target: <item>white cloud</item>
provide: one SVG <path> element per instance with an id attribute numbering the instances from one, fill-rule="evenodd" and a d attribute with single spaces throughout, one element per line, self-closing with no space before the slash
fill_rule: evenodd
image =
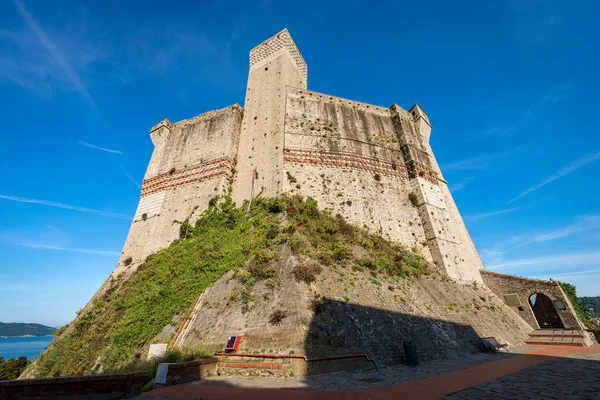
<path id="1" fill-rule="evenodd" d="M 455 183 L 449 186 L 449 190 L 454 193 L 461 190 L 475 179 L 475 178 L 472 177 L 468 177 L 457 183 Z"/>
<path id="2" fill-rule="evenodd" d="M 99 150 L 105 152 L 118 154 L 122 154 L 122 152 L 118 150 L 116 150 L 105 148 L 98 146 L 82 141 L 81 141 L 76 142 L 80 145 L 88 147 Z"/>
<path id="3" fill-rule="evenodd" d="M 61 203 L 42 200 L 21 197 L 4 195 L 0 195 L 0 199 L 4 199 L 18 202 L 25 203 L 39 204 L 54 207 L 66 209 L 105 216 L 115 218 L 129 220 L 132 218 L 124 214 L 120 214 L 87 208 L 70 205 Z"/>
<path id="4" fill-rule="evenodd" d="M 502 210 L 498 210 L 485 213 L 474 214 L 468 215 L 465 216 L 464 219 L 470 221 L 477 221 L 488 218 L 508 213 L 523 209 L 525 207 L 516 207 L 514 208 L 506 209 Z"/>
<path id="5" fill-rule="evenodd" d="M 537 243 L 541 243 L 564 239 L 584 233 L 588 235 L 600 229 L 600 214 L 590 214 L 586 215 L 577 216 L 574 221 L 563 226 L 556 228 L 543 231 L 535 231 L 528 233 L 512 235 L 503 240 L 499 241 L 489 248 L 482 249 L 480 253 L 485 264 L 491 267 L 510 267 L 511 261 L 506 261 L 506 255 L 518 249 Z M 522 259 L 517 262 L 530 264 L 547 262 L 545 257 L 540 257 L 529 259 Z"/>
<path id="6" fill-rule="evenodd" d="M 508 156 L 519 150 L 521 148 L 517 148 L 509 151 L 492 154 L 484 155 L 443 164 L 440 167 L 443 172 L 452 171 L 481 170 L 487 168 L 494 160 Z"/>
<path id="7" fill-rule="evenodd" d="M 28 243 L 16 243 L 21 246 L 32 248 L 52 250 L 60 251 L 81 253 L 101 255 L 108 255 L 113 256 L 118 255 L 121 253 L 116 251 L 100 250 L 89 249 L 73 248 L 37 243 Z"/>
<path id="8" fill-rule="evenodd" d="M 491 270 L 499 270 L 512 269 L 524 267 L 532 267 L 548 269 L 569 267 L 573 265 L 581 266 L 600 265 L 600 251 L 592 251 L 594 252 L 572 253 L 565 253 L 526 258 L 515 259 L 494 264 L 488 265 L 487 268 Z M 596 271 L 600 272 L 600 268 Z"/>
<path id="9" fill-rule="evenodd" d="M 93 108 L 97 108 L 95 102 L 75 70 L 67 59 L 73 60 L 77 66 L 82 67 L 99 58 L 94 46 L 88 43 L 75 45 L 75 37 L 60 36 L 59 40 L 63 46 L 56 45 L 57 40 L 53 40 L 30 13 L 21 1 L 13 0 L 13 4 L 30 31 L 13 32 L 7 31 L 0 31 L 0 37 L 14 44 L 22 52 L 17 54 L 0 54 L 0 80 L 15 82 L 23 87 L 36 90 L 44 97 L 52 97 L 52 87 L 60 87 L 77 90 Z M 65 49 L 68 53 L 69 57 L 65 56 Z"/>
<path id="10" fill-rule="evenodd" d="M 552 182 L 580 169 L 600 159 L 600 151 L 597 151 L 586 156 L 571 162 L 563 167 L 556 173 L 548 177 L 539 183 L 521 192 L 519 195 L 508 201 L 508 203 L 512 203 L 533 192 Z"/>
<path id="11" fill-rule="evenodd" d="M 141 189 L 141 184 L 136 180 L 121 166 L 120 168 L 124 174 L 128 179 L 137 189 Z"/>

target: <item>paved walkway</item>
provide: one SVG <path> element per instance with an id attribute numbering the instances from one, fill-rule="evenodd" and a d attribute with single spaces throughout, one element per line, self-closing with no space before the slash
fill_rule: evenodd
<path id="1" fill-rule="evenodd" d="M 210 400 L 223 399 L 329 399 L 453 399 L 541 399 L 600 399 L 600 348 L 552 347 L 526 347 L 511 349 L 511 353 L 481 354 L 457 360 L 432 361 L 413 368 L 400 366 L 368 371 L 339 373 L 293 379 L 236 377 L 216 377 L 183 385 L 171 386 L 145 393 L 137 400 L 196 399 Z"/>

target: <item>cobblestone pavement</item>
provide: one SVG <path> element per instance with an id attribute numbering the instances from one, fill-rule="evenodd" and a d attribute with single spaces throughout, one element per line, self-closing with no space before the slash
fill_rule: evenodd
<path id="1" fill-rule="evenodd" d="M 575 399 L 600 399 L 600 353 L 582 353 L 556 359 L 520 372 L 500 378 L 472 388 L 443 397 L 444 400 L 506 399 L 521 399 L 525 400 L 552 399 L 568 400 Z"/>
<path id="2" fill-rule="evenodd" d="M 297 400 L 343 399 L 350 400 L 377 399 L 466 399 L 471 400 L 524 399 L 600 399 L 600 349 L 566 348 L 561 346 L 533 347 L 514 348 L 508 353 L 479 354 L 461 359 L 426 362 L 417 367 L 409 367 L 402 365 L 374 370 L 335 373 L 299 378 L 216 377 L 183 385 L 165 387 L 135 398 L 139 400 L 194 399 L 276 399 Z"/>

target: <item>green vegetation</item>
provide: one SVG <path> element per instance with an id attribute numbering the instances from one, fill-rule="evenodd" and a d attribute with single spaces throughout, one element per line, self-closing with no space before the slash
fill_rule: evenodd
<path id="1" fill-rule="evenodd" d="M 417 196 L 414 192 L 410 192 L 408 195 L 409 200 L 414 207 L 418 207 L 419 205 L 418 197 Z"/>
<path id="2" fill-rule="evenodd" d="M 184 238 L 174 241 L 171 246 L 152 255 L 127 279 L 115 279 L 104 294 L 96 298 L 92 304 L 81 313 L 75 322 L 61 337 L 57 337 L 51 346 L 38 360 L 36 375 L 40 377 L 89 373 L 100 356 L 104 370 L 124 368 L 137 357 L 141 357 L 142 346 L 155 337 L 164 327 L 172 322 L 173 316 L 182 314 L 197 296 L 229 270 L 238 270 L 245 266 L 248 259 L 255 260 L 249 268 L 250 274 L 254 274 L 256 279 L 266 278 L 274 274 L 274 268 L 267 264 L 271 259 L 266 250 L 275 243 L 267 237 L 269 228 L 277 224 L 276 214 L 279 210 L 268 202 L 255 201 L 247 214 L 243 208 L 236 208 L 229 198 L 222 203 L 208 210 L 193 228 L 186 222 L 182 224 L 181 232 Z"/>
<path id="3" fill-rule="evenodd" d="M 287 311 L 285 310 L 275 310 L 269 317 L 269 322 L 273 325 L 279 325 L 287 316 Z"/>
<path id="4" fill-rule="evenodd" d="M 0 381 L 5 380 L 12 380 L 17 379 L 20 375 L 31 362 L 25 356 L 21 356 L 16 359 L 12 358 L 5 362 L 4 357 L 0 357 Z"/>
<path id="5" fill-rule="evenodd" d="M 595 296 L 597 297 L 581 297 L 579 298 L 583 304 L 586 308 L 591 308 L 591 316 L 596 318 L 600 318 L 600 296 Z"/>
<path id="6" fill-rule="evenodd" d="M 576 291 L 576 287 L 573 285 L 568 283 L 560 282 L 562 288 L 575 310 L 575 312 L 578 317 L 587 328 L 592 329 L 599 327 L 591 319 L 592 313 L 586 305 L 577 297 Z"/>
<path id="7" fill-rule="evenodd" d="M 319 264 L 312 262 L 305 264 L 299 264 L 294 267 L 292 273 L 298 282 L 302 281 L 309 284 L 315 281 L 317 276 L 322 272 L 322 268 Z"/>
<path id="8" fill-rule="evenodd" d="M 55 328 L 33 323 L 4 323 L 0 322 L 0 337 L 27 336 L 25 335 L 36 336 L 40 336 L 53 335 L 56 330 Z"/>
<path id="9" fill-rule="evenodd" d="M 348 267 L 359 270 L 368 269 L 374 278 L 379 274 L 400 277 L 418 276 L 429 273 L 426 262 L 419 256 L 396 244 L 347 223 L 341 216 L 319 211 L 315 199 L 296 196 L 285 196 L 276 198 L 256 198 L 247 212 L 247 203 L 238 209 L 229 197 L 211 201 L 210 206 L 193 227 L 188 221 L 180 222 L 180 239 L 174 241 L 169 247 L 151 255 L 128 277 L 122 275 L 110 281 L 104 293 L 80 312 L 78 318 L 56 338 L 46 352 L 41 355 L 36 363 L 37 377 L 77 375 L 94 372 L 101 362 L 103 371 L 115 371 L 140 367 L 140 359 L 144 357 L 148 346 L 167 325 L 180 321 L 195 298 L 229 271 L 235 271 L 234 278 L 240 282 L 232 291 L 227 303 L 241 302 L 242 312 L 252 312 L 255 296 L 252 292 L 255 284 L 262 281 L 267 288 L 276 289 L 280 251 L 286 243 L 292 252 L 298 256 L 299 262 L 293 273 L 297 280 L 311 283 L 322 273 L 323 266 Z M 287 315 L 287 311 L 274 308 L 269 318 L 271 324 L 278 325 Z M 316 313 L 322 312 L 322 299 L 317 295 L 309 307 Z M 373 279 L 374 283 L 381 287 L 381 282 Z"/>
<path id="10" fill-rule="evenodd" d="M 144 358 L 137 358 L 125 367 L 105 370 L 106 373 L 121 373 L 128 372 L 145 371 L 147 374 L 144 387 L 143 388 L 144 391 L 152 389 L 152 383 L 160 363 L 180 363 L 200 359 L 211 358 L 213 355 L 209 352 L 203 349 L 197 349 L 193 350 L 189 349 L 169 349 L 166 353 L 161 356 L 148 360 Z"/>
<path id="11" fill-rule="evenodd" d="M 290 183 L 297 183 L 297 179 L 292 175 L 291 174 L 289 171 L 286 171 L 287 178 Z"/>

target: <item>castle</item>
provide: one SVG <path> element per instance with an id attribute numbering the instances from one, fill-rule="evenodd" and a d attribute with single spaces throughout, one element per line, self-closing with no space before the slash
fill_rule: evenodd
<path id="1" fill-rule="evenodd" d="M 485 271 L 429 145 L 431 126 L 428 116 L 417 103 L 407 111 L 395 104 L 385 108 L 307 90 L 307 65 L 286 29 L 252 49 L 244 109 L 237 104 L 174 123 L 164 119 L 149 131 L 154 149 L 142 186 L 141 197 L 118 265 L 94 298 L 134 272 L 150 256 L 180 237 L 180 222 L 189 220 L 193 225 L 219 196 L 231 196 L 238 206 L 257 198 L 289 194 L 315 198 L 319 207 L 369 231 L 413 250 L 445 272 L 443 276 L 384 285 L 362 272 L 329 271 L 328 275 L 308 286 L 295 281 L 290 271 L 299 259 L 286 249 L 277 262 L 277 290 L 263 288 L 265 296 L 257 296 L 252 314 L 230 301 L 237 288 L 232 270 L 209 287 L 192 305 L 188 322 L 179 315 L 145 346 L 159 341 L 218 349 L 229 335 L 243 335 L 242 349 L 256 352 L 270 348 L 285 353 L 299 350 L 312 357 L 333 354 L 363 353 L 387 364 L 402 359 L 402 351 L 390 344 L 407 337 L 417 342 L 423 358 L 454 357 L 477 351 L 479 337 L 491 336 L 512 344 L 523 343 L 534 329 L 551 328 L 575 329 L 582 343 L 590 344 L 573 307 L 558 282 L 534 280 Z M 268 313 L 275 307 L 290 311 L 283 324 L 268 324 Z M 317 293 L 325 300 L 328 315 L 318 315 L 307 306 Z M 402 295 L 393 292 L 401 287 Z"/>
<path id="2" fill-rule="evenodd" d="M 244 109 L 236 105 L 202 114 L 197 117 L 175 123 L 164 119 L 150 130 L 155 148 L 142 185 L 141 199 L 124 248 L 122 258 L 132 257 L 134 265 L 178 237 L 178 228 L 172 221 L 198 217 L 206 209 L 211 198 L 226 193 L 231 184 L 233 200 L 239 205 L 257 195 L 268 196 L 290 193 L 314 197 L 320 206 L 384 237 L 418 250 L 429 260 L 444 268 L 451 278 L 464 282 L 481 281 L 480 271 L 483 266 L 451 195 L 429 144 L 431 126 L 427 115 L 417 103 L 407 111 L 395 104 L 388 108 L 362 103 L 307 90 L 307 65 L 286 29 L 251 49 L 249 74 Z M 125 267 L 121 261 L 114 274 L 120 273 Z"/>

